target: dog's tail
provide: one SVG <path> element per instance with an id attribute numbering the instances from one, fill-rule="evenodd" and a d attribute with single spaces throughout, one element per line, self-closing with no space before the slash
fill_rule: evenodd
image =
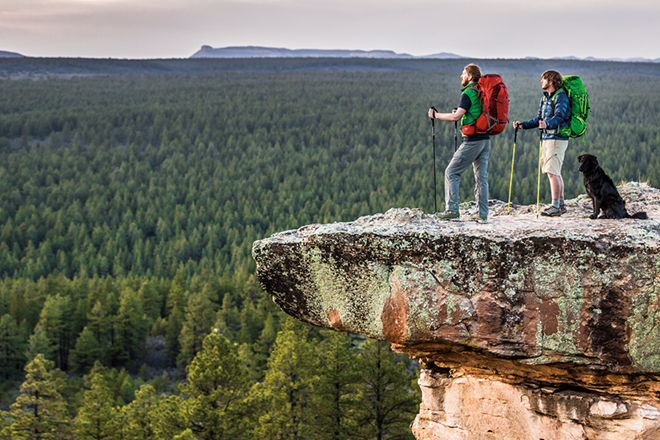
<path id="1" fill-rule="evenodd" d="M 640 219 L 644 219 L 644 220 L 648 219 L 648 216 L 646 212 L 639 212 L 632 214 L 633 215 L 628 214 L 628 218 Z"/>

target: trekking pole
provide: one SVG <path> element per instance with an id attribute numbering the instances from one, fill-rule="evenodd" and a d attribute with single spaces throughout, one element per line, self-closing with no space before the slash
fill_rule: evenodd
<path id="1" fill-rule="evenodd" d="M 513 154 L 512 159 L 511 174 L 509 192 L 508 204 L 507 213 L 511 212 L 510 211 L 511 199 L 512 188 L 512 184 L 514 167 L 515 155 L 516 145 L 517 133 L 518 129 L 516 126 L 514 133 L 514 137 Z"/>
<path id="2" fill-rule="evenodd" d="M 434 111 L 433 118 L 431 118 L 432 124 L 432 128 L 433 150 L 433 171 L 434 193 L 434 213 L 437 213 L 437 195 L 436 172 L 436 157 L 435 134 L 434 127 L 435 113 L 438 111 L 432 105 L 431 109 Z"/>
<path id="3" fill-rule="evenodd" d="M 543 130 L 539 128 L 539 162 L 538 173 L 537 196 L 537 209 L 536 216 L 538 220 L 538 218 L 540 210 L 540 192 L 541 170 L 541 165 L 542 143 L 542 136 Z"/>
<path id="4" fill-rule="evenodd" d="M 454 141 L 454 151 L 456 154 L 457 148 L 457 127 L 458 121 L 454 121 L 455 123 Z M 453 110 L 454 112 L 459 108 L 454 108 Z"/>

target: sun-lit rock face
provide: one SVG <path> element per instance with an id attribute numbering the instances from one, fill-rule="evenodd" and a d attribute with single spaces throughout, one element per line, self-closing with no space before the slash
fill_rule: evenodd
<path id="1" fill-rule="evenodd" d="M 509 214 L 506 205 L 493 203 L 488 224 L 468 222 L 470 207 L 462 215 L 466 220 L 443 222 L 418 210 L 396 209 L 348 223 L 313 225 L 277 234 L 253 244 L 258 278 L 284 312 L 314 325 L 390 341 L 395 349 L 420 359 L 425 367 L 420 380 L 424 400 L 412 430 L 419 439 L 559 439 L 660 438 L 660 313 L 660 191 L 643 185 L 630 184 L 620 189 L 630 211 L 646 210 L 651 220 L 589 220 L 591 203 L 582 197 L 568 202 L 569 213 L 559 218 L 536 217 L 534 207 L 514 207 Z"/>

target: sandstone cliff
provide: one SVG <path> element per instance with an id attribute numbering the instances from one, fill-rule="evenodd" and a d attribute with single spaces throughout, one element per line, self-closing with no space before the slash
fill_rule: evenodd
<path id="1" fill-rule="evenodd" d="M 418 210 L 398 209 L 346 223 L 304 226 L 254 243 L 253 250 L 259 280 L 285 312 L 310 324 L 387 340 L 397 349 L 421 360 L 423 368 L 419 382 L 424 399 L 412 429 L 418 439 L 660 439 L 660 191 L 634 182 L 620 189 L 630 212 L 646 210 L 651 220 L 590 220 L 591 202 L 583 197 L 568 202 L 569 213 L 559 218 L 535 217 L 535 207 L 514 207 L 508 214 L 506 205 L 493 201 L 489 223 L 443 222 Z"/>

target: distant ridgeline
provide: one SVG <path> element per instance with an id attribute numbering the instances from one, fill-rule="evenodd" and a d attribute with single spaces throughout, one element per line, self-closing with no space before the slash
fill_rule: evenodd
<path id="1" fill-rule="evenodd" d="M 309 57 L 320 58 L 375 58 L 398 59 L 427 58 L 449 59 L 466 58 L 462 56 L 444 52 L 436 54 L 419 57 L 404 53 L 399 54 L 389 50 L 373 50 L 369 51 L 359 50 L 331 50 L 309 49 L 298 49 L 274 48 L 254 46 L 242 46 L 218 48 L 213 48 L 207 45 L 203 45 L 200 50 L 191 56 L 191 58 L 305 58 Z"/>
<path id="2" fill-rule="evenodd" d="M 311 49 L 298 49 L 276 48 L 256 46 L 236 46 L 219 48 L 203 45 L 200 50 L 191 56 L 191 58 L 304 58 L 308 57 L 319 58 L 368 58 L 391 59 L 464 59 L 472 57 L 458 55 L 453 53 L 443 52 L 429 55 L 415 56 L 405 53 L 400 54 L 390 50 L 373 50 L 369 51 L 359 50 L 333 50 Z M 660 62 L 660 58 L 652 59 L 639 57 L 627 58 L 598 58 L 591 56 L 583 58 L 572 56 L 554 57 L 553 60 L 598 61 L 631 62 L 647 62 L 656 63 Z M 525 57 L 526 60 L 540 60 L 536 57 Z"/>

